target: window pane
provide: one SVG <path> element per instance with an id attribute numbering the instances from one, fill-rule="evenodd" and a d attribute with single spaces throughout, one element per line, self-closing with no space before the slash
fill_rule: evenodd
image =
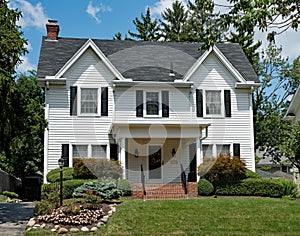
<path id="1" fill-rule="evenodd" d="M 230 154 L 230 145 L 217 145 L 217 153 L 218 155 L 223 154 Z"/>
<path id="2" fill-rule="evenodd" d="M 220 115 L 221 113 L 221 91 L 206 91 L 206 114 L 209 115 Z"/>
<path id="3" fill-rule="evenodd" d="M 97 158 L 106 159 L 106 145 L 92 145 L 92 156 L 93 158 Z"/>
<path id="4" fill-rule="evenodd" d="M 159 115 L 159 93 L 157 92 L 147 92 L 146 95 L 146 107 L 147 115 Z"/>
<path id="5" fill-rule="evenodd" d="M 93 113 L 93 114 L 97 113 L 97 107 L 98 101 L 97 97 L 98 89 L 96 88 L 90 89 L 92 88 L 82 88 L 81 91 L 81 113 Z"/>
<path id="6" fill-rule="evenodd" d="M 84 158 L 88 156 L 87 153 L 87 145 L 73 145 L 73 158 Z"/>
<path id="7" fill-rule="evenodd" d="M 213 157 L 212 148 L 214 146 L 210 145 L 202 145 L 203 155 L 204 158 L 208 157 L 206 158 Z"/>

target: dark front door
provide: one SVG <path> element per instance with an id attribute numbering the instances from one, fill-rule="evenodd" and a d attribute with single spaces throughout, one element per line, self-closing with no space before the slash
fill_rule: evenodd
<path id="1" fill-rule="evenodd" d="M 149 179 L 161 179 L 162 177 L 162 171 L 161 164 L 162 160 L 161 153 L 161 147 L 159 146 L 149 146 L 148 164 L 149 168 Z"/>

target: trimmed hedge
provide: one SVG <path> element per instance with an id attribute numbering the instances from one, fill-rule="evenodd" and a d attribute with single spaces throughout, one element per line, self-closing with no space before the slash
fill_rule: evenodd
<path id="1" fill-rule="evenodd" d="M 233 196 L 251 196 L 274 197 L 282 197 L 284 194 L 284 189 L 283 184 L 276 180 L 270 179 L 249 178 L 244 180 L 236 181 L 220 182 L 216 182 L 214 183 L 215 189 L 215 193 L 216 195 Z"/>
<path id="2" fill-rule="evenodd" d="M 122 191 L 123 195 L 122 193 L 122 196 L 131 196 L 132 192 L 131 191 L 131 187 L 130 182 L 126 179 L 121 179 L 117 181 L 117 188 Z"/>
<path id="3" fill-rule="evenodd" d="M 73 160 L 74 172 L 74 179 L 116 179 L 116 180 L 122 177 L 123 171 L 123 170 L 119 162 L 105 159 L 93 158 L 88 158 L 84 159 L 78 158 L 74 158 Z"/>
<path id="4" fill-rule="evenodd" d="M 51 170 L 47 175 L 46 177 L 48 182 L 52 183 L 61 181 L 60 180 L 60 168 L 56 168 L 56 169 Z M 68 180 L 72 180 L 73 178 L 73 174 L 74 170 L 73 167 L 64 167 L 63 170 L 63 181 Z"/>
<path id="5" fill-rule="evenodd" d="M 2 191 L 2 195 L 3 195 L 12 199 L 15 198 L 19 198 L 19 195 L 17 193 L 8 191 L 4 191 L 3 193 Z"/>
<path id="6" fill-rule="evenodd" d="M 204 179 L 200 179 L 198 182 L 198 194 L 201 196 L 208 196 L 212 195 L 214 191 L 214 186 L 213 188 L 212 182 L 211 184 L 208 180 Z"/>
<path id="7" fill-rule="evenodd" d="M 261 179 L 263 177 L 258 174 L 248 169 L 246 171 L 246 178 L 257 178 Z"/>

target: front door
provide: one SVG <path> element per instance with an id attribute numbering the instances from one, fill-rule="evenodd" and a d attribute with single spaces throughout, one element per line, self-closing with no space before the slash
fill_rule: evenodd
<path id="1" fill-rule="evenodd" d="M 161 150 L 161 146 L 149 146 L 148 151 L 148 158 L 149 176 L 149 180 L 161 180 L 162 178 L 162 163 Z"/>

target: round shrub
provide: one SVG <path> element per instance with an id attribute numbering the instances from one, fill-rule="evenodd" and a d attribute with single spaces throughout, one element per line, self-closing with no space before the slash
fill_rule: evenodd
<path id="1" fill-rule="evenodd" d="M 12 199 L 14 198 L 18 198 L 20 196 L 16 193 L 7 191 L 5 191 L 1 194 Z"/>
<path id="2" fill-rule="evenodd" d="M 60 168 L 59 167 L 55 169 L 54 169 L 49 172 L 48 173 L 46 177 L 48 182 L 52 183 L 61 181 L 60 180 Z M 75 170 L 71 167 L 64 167 L 63 170 L 63 181 L 68 180 L 74 179 L 73 178 L 73 172 Z"/>
<path id="3" fill-rule="evenodd" d="M 220 154 L 212 167 L 203 177 L 213 183 L 217 181 L 232 181 L 241 180 L 246 178 L 246 170 L 247 170 L 244 162 L 237 157 L 231 157 L 230 155 Z"/>
<path id="4" fill-rule="evenodd" d="M 212 182 L 211 184 L 208 180 L 204 179 L 200 179 L 198 182 L 198 194 L 202 196 L 207 196 L 212 195 L 214 191 L 214 186 L 213 188 Z"/>
<path id="5" fill-rule="evenodd" d="M 248 169 L 246 171 L 246 178 L 262 178 L 260 175 Z"/>

